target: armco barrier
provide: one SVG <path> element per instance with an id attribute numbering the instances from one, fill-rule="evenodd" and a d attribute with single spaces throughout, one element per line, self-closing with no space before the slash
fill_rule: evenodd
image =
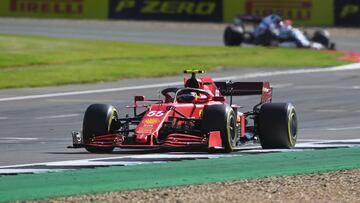
<path id="1" fill-rule="evenodd" d="M 223 22 L 223 7 L 222 9 L 223 0 L 110 0 L 109 7 L 109 19 L 130 19 L 153 20 L 180 21 L 193 21 L 202 22 L 206 21 L 215 22 Z"/>
<path id="2" fill-rule="evenodd" d="M 360 26 L 360 0 L 335 0 L 335 25 L 342 26 Z"/>
<path id="3" fill-rule="evenodd" d="M 27 17 L 52 18 L 78 18 L 101 19 L 106 19 L 108 16 L 108 0 L 1 0 L 0 5 L 0 16 Z"/>
<path id="4" fill-rule="evenodd" d="M 334 20 L 334 7 L 333 0 L 224 0 L 224 22 L 231 22 L 234 16 L 239 15 L 247 15 L 264 16 L 272 13 L 276 13 L 282 16 L 282 17 L 292 19 L 296 24 L 301 25 L 333 25 Z"/>

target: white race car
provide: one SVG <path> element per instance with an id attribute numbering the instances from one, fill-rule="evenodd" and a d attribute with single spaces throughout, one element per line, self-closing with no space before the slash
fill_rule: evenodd
<path id="1" fill-rule="evenodd" d="M 259 18 L 251 16 L 241 16 L 235 17 L 232 25 L 227 26 L 224 32 L 224 42 L 226 46 L 238 46 L 243 43 L 255 45 L 287 47 L 296 48 L 303 48 L 324 49 L 335 50 L 335 43 L 330 41 L 330 33 L 326 30 L 318 30 L 311 36 L 297 28 L 293 27 L 291 20 L 283 20 L 279 15 L 270 15 L 263 18 Z M 257 23 L 254 27 L 254 31 L 246 31 L 245 29 L 244 22 L 250 22 Z"/>

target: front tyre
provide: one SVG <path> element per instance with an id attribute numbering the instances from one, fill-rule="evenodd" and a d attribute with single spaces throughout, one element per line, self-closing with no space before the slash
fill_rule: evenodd
<path id="1" fill-rule="evenodd" d="M 272 149 L 293 148 L 295 145 L 297 137 L 297 119 L 296 112 L 294 106 L 290 103 L 268 103 L 261 106 L 258 120 L 259 134 L 260 142 L 263 149 Z"/>
<path id="2" fill-rule="evenodd" d="M 224 33 L 223 38 L 225 46 L 237 46 L 242 45 L 240 44 L 244 41 L 244 37 L 243 34 L 244 30 L 243 30 L 242 26 L 236 26 L 232 25 L 226 27 Z"/>
<path id="3" fill-rule="evenodd" d="M 94 137 L 99 136 L 110 134 L 116 130 L 117 121 L 118 119 L 118 115 L 117 110 L 113 106 L 105 104 L 91 104 L 87 109 L 84 116 L 83 123 L 83 138 L 85 141 L 85 143 L 90 139 Z M 89 146 L 85 145 L 86 151 L 93 153 L 111 153 L 115 147 L 101 147 Z"/>
<path id="4" fill-rule="evenodd" d="M 315 42 L 322 44 L 325 48 L 330 49 L 332 48 L 335 49 L 335 44 L 333 45 L 331 45 L 330 39 L 330 35 L 328 31 L 324 30 L 316 30 L 312 38 L 312 41 Z"/>
<path id="5" fill-rule="evenodd" d="M 221 139 L 223 147 L 225 152 L 228 153 L 232 152 L 236 146 L 239 139 L 238 132 L 237 134 L 236 118 L 235 114 L 233 110 L 230 106 L 226 105 L 209 105 L 204 108 L 202 123 L 202 131 L 206 133 L 213 131 L 220 131 Z"/>

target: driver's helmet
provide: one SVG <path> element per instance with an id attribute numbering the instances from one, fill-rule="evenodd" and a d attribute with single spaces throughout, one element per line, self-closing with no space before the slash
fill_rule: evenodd
<path id="1" fill-rule="evenodd" d="M 270 15 L 266 17 L 265 17 L 264 21 L 269 25 L 273 24 L 274 26 L 278 28 L 279 27 L 281 26 L 282 19 L 279 15 L 273 14 L 271 15 Z"/>
<path id="2" fill-rule="evenodd" d="M 238 26 L 242 25 L 242 19 L 241 21 L 240 16 L 239 18 L 238 16 L 234 18 L 233 23 L 233 24 Z"/>
<path id="3" fill-rule="evenodd" d="M 190 78 L 186 81 L 185 86 L 185 87 L 190 88 L 199 88 L 200 86 L 200 82 L 195 78 Z"/>
<path id="4" fill-rule="evenodd" d="M 283 21 L 283 25 L 289 27 L 287 26 L 292 26 L 293 25 L 293 21 L 291 19 L 287 19 Z"/>
<path id="5" fill-rule="evenodd" d="M 197 95 L 195 92 L 186 92 L 188 93 L 178 94 L 177 97 L 177 101 L 180 103 L 191 103 L 196 99 Z"/>

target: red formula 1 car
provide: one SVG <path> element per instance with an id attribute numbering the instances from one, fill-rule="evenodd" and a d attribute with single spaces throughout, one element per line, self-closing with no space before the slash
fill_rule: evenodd
<path id="1" fill-rule="evenodd" d="M 165 100 L 148 100 L 143 96 L 135 96 L 133 109 L 135 114 L 131 117 L 127 115 L 120 118 L 118 112 L 113 106 L 105 104 L 93 104 L 88 107 L 84 116 L 82 133 L 73 131 L 73 148 L 85 147 L 87 151 L 94 153 L 111 153 L 115 147 L 124 148 L 157 148 L 165 147 L 169 148 L 192 147 L 210 151 L 231 152 L 241 145 L 249 141 L 259 140 L 262 147 L 267 149 L 278 148 L 294 148 L 297 136 L 297 119 L 294 106 L 289 103 L 271 103 L 272 97 L 272 89 L 269 82 L 214 82 L 211 77 L 205 77 L 197 78 L 195 74 L 204 72 L 197 70 L 183 71 L 193 75 L 189 78 L 185 78 L 183 88 L 174 87 L 161 90 Z M 241 107 L 232 103 L 232 96 L 261 95 L 261 101 L 253 107 L 253 111 L 245 112 L 240 112 Z M 145 111 L 138 113 L 138 109 L 145 107 Z M 230 102 L 226 101 L 229 96 Z"/>

